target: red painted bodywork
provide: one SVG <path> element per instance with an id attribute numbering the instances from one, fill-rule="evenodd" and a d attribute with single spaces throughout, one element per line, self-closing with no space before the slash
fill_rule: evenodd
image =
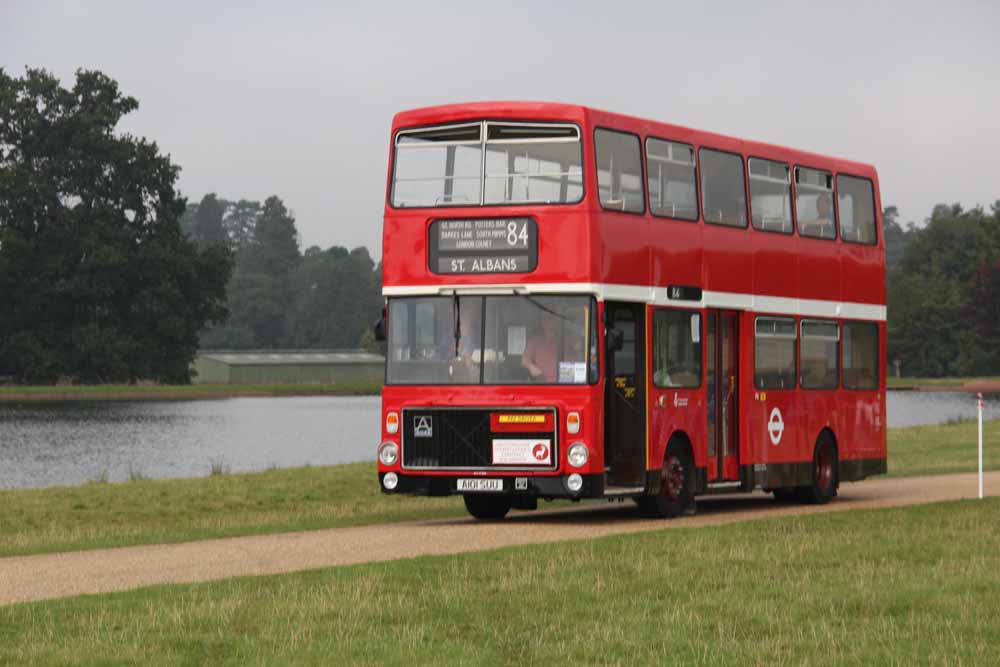
<path id="1" fill-rule="evenodd" d="M 583 138 L 584 197 L 578 204 L 393 209 L 387 202 L 392 176 L 392 142 L 391 138 L 383 237 L 383 281 L 384 287 L 550 283 L 595 283 L 641 286 L 691 285 L 710 291 L 881 305 L 886 303 L 882 209 L 876 170 L 870 165 L 572 105 L 522 102 L 483 102 L 432 107 L 399 113 L 393 119 L 391 137 L 401 129 L 472 120 L 558 121 L 578 124 Z M 873 183 L 878 244 L 863 245 L 780 234 L 651 216 L 648 210 L 642 215 L 602 210 L 598 200 L 593 135 L 597 126 L 669 140 L 742 154 L 743 158 L 756 157 L 866 178 Z M 885 377 L 880 373 L 878 391 L 767 391 L 763 401 L 753 385 L 754 311 L 739 313 L 738 447 L 740 465 L 810 461 L 818 434 L 827 427 L 835 434 L 840 460 L 886 458 Z M 603 473 L 604 379 L 592 386 L 384 386 L 382 439 L 399 443 L 399 436 L 385 433 L 384 414 L 411 406 L 533 406 L 557 408 L 560 443 L 586 442 L 592 454 L 585 470 L 570 469 L 565 460 L 567 446 L 560 447 L 559 469 L 530 474 Z M 426 239 L 432 219 L 524 215 L 538 220 L 539 254 L 536 271 L 524 274 L 472 275 L 435 275 L 428 270 Z M 691 441 L 697 467 L 707 465 L 705 382 L 697 389 L 659 389 L 651 384 L 650 323 L 655 306 L 647 304 L 647 469 L 659 469 L 668 439 L 681 432 Z M 779 446 L 771 445 L 766 427 L 769 411 L 777 405 L 784 415 L 785 431 Z M 580 435 L 566 434 L 565 414 L 579 410 L 582 420 Z M 879 360 L 885 360 L 885 322 L 879 321 Z M 379 472 L 402 471 L 399 463 L 388 467 L 379 464 Z M 420 471 L 425 475 L 461 476 L 453 472 Z M 490 471 L 490 477 L 516 474 Z"/>

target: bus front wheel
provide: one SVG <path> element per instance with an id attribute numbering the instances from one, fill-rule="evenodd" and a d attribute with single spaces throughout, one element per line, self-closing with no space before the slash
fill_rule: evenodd
<path id="1" fill-rule="evenodd" d="M 694 464 L 689 450 L 681 442 L 675 441 L 668 445 L 661 471 L 661 482 L 659 494 L 651 496 L 640 496 L 637 501 L 643 513 L 650 517 L 669 518 L 684 514 L 694 514 L 696 506 L 693 493 L 694 476 Z"/>
<path id="2" fill-rule="evenodd" d="M 509 496 L 501 495 L 480 495 L 466 494 L 464 497 L 465 506 L 470 515 L 481 520 L 498 520 L 504 518 L 511 508 L 512 503 Z"/>

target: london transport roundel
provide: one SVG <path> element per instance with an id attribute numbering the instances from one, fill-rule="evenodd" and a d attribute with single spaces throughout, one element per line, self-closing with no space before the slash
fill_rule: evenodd
<path id="1" fill-rule="evenodd" d="M 781 412 L 778 407 L 774 407 L 770 414 L 767 425 L 768 434 L 773 445 L 777 446 L 780 442 L 784 431 L 784 424 Z"/>
<path id="2" fill-rule="evenodd" d="M 532 452 L 535 459 L 539 461 L 546 461 L 548 458 L 548 447 L 542 443 L 538 443 L 533 447 Z"/>

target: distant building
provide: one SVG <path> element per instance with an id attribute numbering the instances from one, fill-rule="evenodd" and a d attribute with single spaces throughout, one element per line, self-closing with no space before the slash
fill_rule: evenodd
<path id="1" fill-rule="evenodd" d="M 384 378 L 384 357 L 361 350 L 202 350 L 196 355 L 193 366 L 196 373 L 192 382 L 200 384 L 253 384 L 276 383 L 332 384 L 343 384 L 348 385 L 381 383 Z"/>

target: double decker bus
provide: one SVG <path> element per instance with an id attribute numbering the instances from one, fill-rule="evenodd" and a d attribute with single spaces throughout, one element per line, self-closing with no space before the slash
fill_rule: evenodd
<path id="1" fill-rule="evenodd" d="M 512 508 L 534 509 L 539 498 L 631 498 L 650 515 L 667 516 L 694 512 L 696 495 L 762 489 L 779 497 L 823 504 L 836 496 L 839 484 L 886 472 L 885 337 L 885 268 L 877 171 L 866 164 L 566 104 L 487 102 L 425 108 L 399 113 L 393 118 L 383 240 L 383 280 L 386 362 L 377 475 L 383 492 L 434 495 L 462 494 L 468 511 L 477 518 L 500 519 Z"/>

